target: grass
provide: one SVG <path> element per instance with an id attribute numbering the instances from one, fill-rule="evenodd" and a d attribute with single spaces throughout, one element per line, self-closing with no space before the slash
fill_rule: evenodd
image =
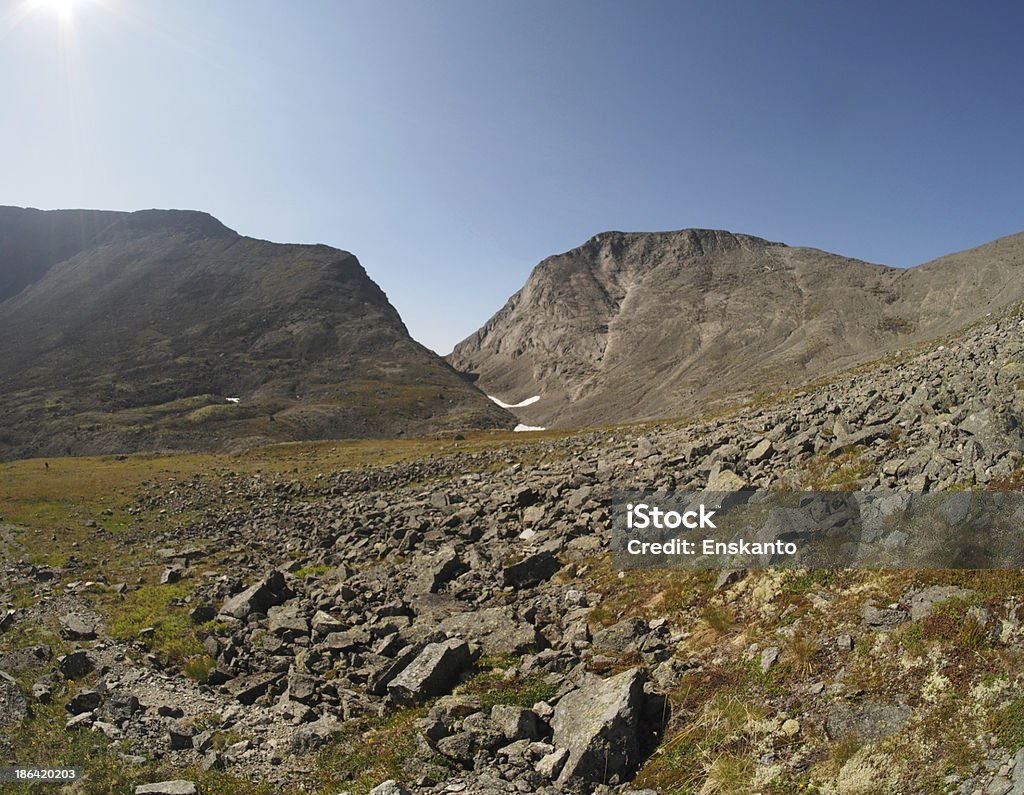
<path id="1" fill-rule="evenodd" d="M 182 582 L 168 585 L 146 584 L 130 591 L 122 598 L 110 593 L 98 596 L 94 605 L 106 615 L 107 632 L 114 638 L 128 641 L 142 641 L 154 651 L 162 654 L 169 663 L 181 667 L 191 665 L 194 671 L 198 670 L 195 659 L 202 656 L 202 645 L 188 616 L 184 601 L 191 591 L 190 587 Z M 140 630 L 152 627 L 153 633 L 145 638 L 140 638 Z"/>
<path id="2" fill-rule="evenodd" d="M 384 718 L 364 718 L 348 721 L 340 732 L 336 733 L 318 755 L 316 775 L 318 785 L 325 791 L 345 790 L 362 795 L 386 779 L 394 779 L 405 782 L 422 775 L 430 769 L 415 759 L 418 720 L 427 714 L 426 706 L 399 711 Z"/>
<path id="3" fill-rule="evenodd" d="M 333 570 L 334 566 L 322 565 L 312 565 L 301 568 L 294 572 L 294 576 L 299 579 L 304 579 L 307 577 L 317 577 Z"/>
<path id="4" fill-rule="evenodd" d="M 856 491 L 860 486 L 860 481 L 876 472 L 876 464 L 863 458 L 862 453 L 855 448 L 848 448 L 833 457 L 823 454 L 813 456 L 804 463 L 803 488 L 814 491 Z"/>
<path id="5" fill-rule="evenodd" d="M 586 561 L 588 589 L 602 593 L 603 599 L 589 614 L 590 625 L 609 625 L 630 617 L 652 618 L 665 617 L 670 620 L 706 603 L 712 592 L 716 572 L 671 570 L 666 569 L 626 571 L 620 576 L 609 555 L 603 555 Z"/>
<path id="6" fill-rule="evenodd" d="M 695 795 L 700 792 L 747 793 L 756 764 L 749 754 L 758 733 L 757 722 L 764 716 L 761 708 L 732 690 L 722 690 L 710 697 L 699 711 L 686 710 L 686 705 L 691 693 L 676 693 L 673 702 L 672 722 L 666 732 L 666 738 L 632 783 L 636 789 L 648 788 L 679 795 Z"/>
<path id="7" fill-rule="evenodd" d="M 460 687 L 459 692 L 478 697 L 484 709 L 489 710 L 497 705 L 508 705 L 530 708 L 538 702 L 551 700 L 558 691 L 558 686 L 548 682 L 546 673 L 533 674 L 525 677 L 519 675 L 506 678 L 506 671 L 515 664 L 515 660 L 508 658 L 481 658 L 477 663 L 477 671 L 473 678 Z"/>
<path id="8" fill-rule="evenodd" d="M 1001 708 L 990 719 L 990 730 L 997 738 L 1002 746 L 1012 752 L 1024 746 L 1024 695 L 1016 698 Z"/>

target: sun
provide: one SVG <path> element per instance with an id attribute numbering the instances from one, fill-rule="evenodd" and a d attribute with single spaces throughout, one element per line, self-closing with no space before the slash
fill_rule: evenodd
<path id="1" fill-rule="evenodd" d="M 61 24 L 70 25 L 74 20 L 75 14 L 77 9 L 82 6 L 85 0 L 31 0 L 31 7 L 46 11 L 52 14 L 58 19 Z"/>

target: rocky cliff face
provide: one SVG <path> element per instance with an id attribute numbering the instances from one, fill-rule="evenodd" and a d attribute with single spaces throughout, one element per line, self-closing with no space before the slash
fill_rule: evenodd
<path id="1" fill-rule="evenodd" d="M 673 416 L 797 384 L 963 326 L 1024 295 L 1024 234 L 905 271 L 722 231 L 687 230 L 679 232 L 636 234 L 613 232 L 598 235 L 582 246 L 539 263 L 524 286 L 485 326 L 457 346 L 448 359 L 456 369 L 476 375 L 483 390 L 511 404 L 538 394 L 540 400 L 515 412 L 527 424 L 571 426 Z"/>
<path id="2" fill-rule="evenodd" d="M 325 246 L 282 245 L 240 236 L 204 213 L 168 211 L 130 213 L 58 212 L 0 210 L 0 298 L 0 457 L 125 451 L 165 447 L 203 449 L 293 439 L 386 436 L 456 427 L 507 426 L 512 419 L 432 353 L 412 340 L 394 308 L 352 254 Z"/>

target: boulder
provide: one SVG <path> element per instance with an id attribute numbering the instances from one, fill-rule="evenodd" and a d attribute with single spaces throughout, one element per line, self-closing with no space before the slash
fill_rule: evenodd
<path id="1" fill-rule="evenodd" d="M 91 640 L 96 638 L 96 622 L 90 619 L 77 614 L 67 614 L 60 618 L 61 631 L 65 638 L 76 640 Z"/>
<path id="2" fill-rule="evenodd" d="M 503 585 L 507 587 L 522 588 L 531 587 L 549 579 L 560 569 L 561 565 L 554 553 L 547 551 L 531 554 L 520 560 L 505 566 L 502 571 L 502 577 Z"/>
<path id="3" fill-rule="evenodd" d="M 744 479 L 732 471 L 725 469 L 721 469 L 716 466 L 710 473 L 707 486 L 707 491 L 714 492 L 726 492 L 741 491 L 747 488 L 748 484 Z"/>
<path id="4" fill-rule="evenodd" d="M 870 699 L 859 703 L 851 703 L 841 702 L 833 706 L 826 717 L 825 728 L 827 736 L 833 740 L 852 738 L 862 741 L 876 741 L 895 734 L 907 723 L 912 715 L 912 708 L 902 704 L 892 704 Z"/>
<path id="5" fill-rule="evenodd" d="M 556 748 L 569 751 L 556 782 L 562 788 L 571 782 L 605 783 L 633 772 L 640 761 L 640 720 L 644 699 L 644 673 L 635 667 L 606 680 L 591 678 L 578 689 L 567 694 L 558 702 L 551 723 L 554 734 L 553 742 Z"/>
<path id="6" fill-rule="evenodd" d="M 304 635 L 309 633 L 309 625 L 298 604 L 286 604 L 277 606 L 272 606 L 267 609 L 268 621 L 268 630 L 272 633 L 279 636 L 292 635 Z"/>
<path id="7" fill-rule="evenodd" d="M 66 706 L 67 711 L 74 715 L 95 710 L 99 707 L 101 700 L 101 696 L 99 692 L 95 690 L 84 690 L 72 697 Z"/>
<path id="8" fill-rule="evenodd" d="M 67 679 L 75 679 L 80 677 L 92 670 L 94 666 L 94 662 L 88 653 L 84 650 L 80 650 L 58 657 L 57 661 L 58 669 L 63 676 Z"/>
<path id="9" fill-rule="evenodd" d="M 261 696 L 268 692 L 270 686 L 282 677 L 281 673 L 265 672 L 235 678 L 226 684 L 226 689 L 236 700 L 245 705 L 251 705 Z"/>
<path id="10" fill-rule="evenodd" d="M 593 647 L 599 651 L 624 653 L 638 651 L 649 630 L 648 623 L 636 617 L 625 619 L 610 626 L 596 630 L 593 634 Z"/>
<path id="11" fill-rule="evenodd" d="M 936 604 L 954 598 L 966 599 L 973 595 L 973 591 L 955 586 L 943 586 L 935 585 L 926 588 L 914 594 L 910 600 L 910 616 L 912 620 L 919 621 L 929 616 Z"/>
<path id="12" fill-rule="evenodd" d="M 546 644 L 543 638 L 533 625 L 519 618 L 510 606 L 497 606 L 453 615 L 441 621 L 439 628 L 449 636 L 459 636 L 479 644 L 483 654 L 488 656 L 519 655 L 541 649 Z"/>
<path id="13" fill-rule="evenodd" d="M 907 613 L 903 610 L 897 607 L 890 607 L 880 608 L 876 606 L 872 599 L 862 606 L 861 614 L 866 624 L 872 627 L 893 627 L 902 623 L 907 620 Z"/>
<path id="14" fill-rule="evenodd" d="M 410 791 L 397 781 L 392 779 L 383 782 L 369 791 L 369 795 L 411 795 Z"/>
<path id="15" fill-rule="evenodd" d="M 30 715 L 28 702 L 14 678 L 0 670 L 0 726 L 19 724 Z"/>
<path id="16" fill-rule="evenodd" d="M 256 612 L 265 613 L 270 607 L 281 604 L 291 595 L 285 585 L 284 575 L 277 569 L 266 574 L 260 581 L 226 600 L 220 610 L 220 614 L 224 616 L 239 619 L 244 619 L 251 613 Z"/>
<path id="17" fill-rule="evenodd" d="M 537 716 L 534 712 L 520 707 L 499 704 L 493 707 L 489 719 L 497 731 L 501 732 L 505 739 L 513 742 L 521 739 L 534 740 L 538 738 Z"/>
<path id="18" fill-rule="evenodd" d="M 317 679 L 309 675 L 297 672 L 292 672 L 289 676 L 286 694 L 289 699 L 308 705 L 316 702 L 317 684 Z"/>
<path id="19" fill-rule="evenodd" d="M 136 786 L 134 791 L 135 795 L 198 795 L 198 790 L 196 786 L 192 781 L 180 780 L 172 780 Z"/>
<path id="20" fill-rule="evenodd" d="M 430 644 L 391 681 L 387 688 L 390 695 L 397 703 L 410 704 L 447 693 L 456 681 L 461 673 L 470 667 L 472 661 L 468 644 L 464 640 L 450 639 L 443 642 Z"/>
<path id="21" fill-rule="evenodd" d="M 431 556 L 420 560 L 417 566 L 418 570 L 410 584 L 408 590 L 409 595 L 414 595 L 418 593 L 436 593 L 449 581 L 461 572 L 466 570 L 466 566 L 452 547 L 443 547 Z"/>
<path id="22" fill-rule="evenodd" d="M 311 623 L 314 633 L 320 636 L 325 636 L 331 633 L 338 632 L 345 630 L 347 625 L 341 620 L 322 610 L 317 610 L 312 619 Z"/>

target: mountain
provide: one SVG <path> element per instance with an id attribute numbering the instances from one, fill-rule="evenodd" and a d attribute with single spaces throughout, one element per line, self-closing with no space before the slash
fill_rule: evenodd
<path id="1" fill-rule="evenodd" d="M 538 395 L 539 399 L 514 411 L 523 423 L 544 426 L 575 426 L 677 416 L 803 383 L 906 346 L 967 326 L 987 313 L 1024 298 L 1024 233 L 906 270 L 872 264 L 814 249 L 796 247 L 723 231 L 692 229 L 659 233 L 603 232 L 576 249 L 541 261 L 522 288 L 482 328 L 455 347 L 447 359 L 457 369 L 471 375 L 482 390 L 513 406 Z"/>
<path id="2" fill-rule="evenodd" d="M 284 440 L 402 435 L 459 427 L 508 427 L 513 418 L 486 398 L 433 353 L 412 340 L 395 309 L 352 254 L 323 245 L 283 245 L 241 236 L 203 212 L 154 210 L 131 213 L 0 208 L 0 413 L 0 457 L 133 451 L 157 448 L 215 449 Z"/>

